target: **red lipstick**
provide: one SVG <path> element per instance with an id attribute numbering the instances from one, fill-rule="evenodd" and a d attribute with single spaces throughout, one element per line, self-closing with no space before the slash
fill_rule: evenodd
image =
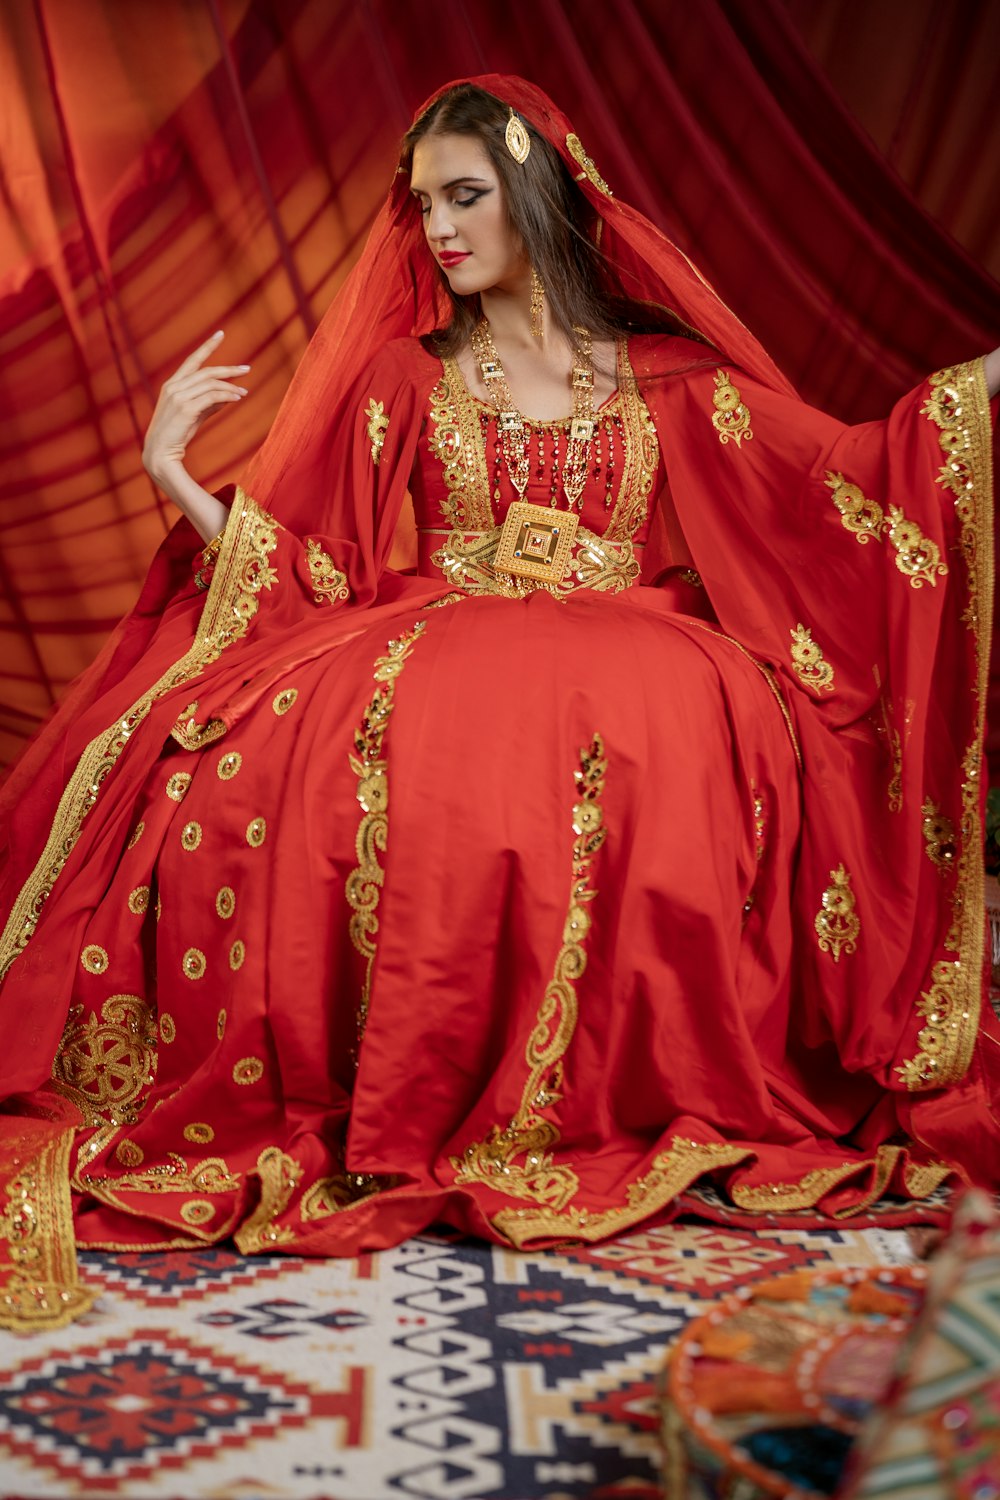
<path id="1" fill-rule="evenodd" d="M 441 265 L 446 268 L 450 268 L 459 264 L 469 257 L 472 252 L 440 252 L 438 258 Z"/>

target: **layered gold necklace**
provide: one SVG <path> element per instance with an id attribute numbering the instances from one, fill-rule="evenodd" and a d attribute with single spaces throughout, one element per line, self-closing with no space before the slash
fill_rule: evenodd
<path id="1" fill-rule="evenodd" d="M 524 497 L 530 470 L 529 446 L 532 424 L 514 404 L 488 322 L 484 317 L 472 332 L 470 343 L 485 385 L 496 412 L 500 444 L 510 481 L 520 500 Z M 569 438 L 560 477 L 562 490 L 570 507 L 581 506 L 589 469 L 591 447 L 595 431 L 594 408 L 594 372 L 591 334 L 584 327 L 574 327 L 577 343 L 572 375 L 573 411 L 570 419 Z"/>

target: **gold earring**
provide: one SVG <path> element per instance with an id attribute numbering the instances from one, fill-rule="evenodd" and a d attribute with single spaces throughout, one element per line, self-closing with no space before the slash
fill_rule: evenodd
<path id="1" fill-rule="evenodd" d="M 545 292 L 543 282 L 533 266 L 531 272 L 530 317 L 530 332 L 532 337 L 541 339 L 544 334 L 544 322 L 543 313 Z"/>
<path id="2" fill-rule="evenodd" d="M 524 164 L 529 154 L 531 145 L 530 136 L 523 122 L 511 107 L 505 133 L 505 143 L 510 154 L 519 164 Z"/>

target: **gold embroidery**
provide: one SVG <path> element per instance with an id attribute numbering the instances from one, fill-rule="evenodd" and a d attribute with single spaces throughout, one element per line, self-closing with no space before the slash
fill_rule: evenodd
<path id="1" fill-rule="evenodd" d="M 578 1015 L 576 984 L 585 972 L 587 961 L 584 945 L 592 923 L 589 908 L 597 893 L 591 884 L 593 859 L 606 839 L 601 802 L 607 768 L 602 738 L 596 734 L 591 746 L 582 748 L 580 768 L 575 774 L 578 800 L 573 810 L 572 878 L 562 944 L 524 1054 L 529 1070 L 518 1109 L 504 1129 L 492 1125 L 485 1139 L 469 1145 L 462 1156 L 448 1158 L 457 1184 L 483 1183 L 508 1195 L 533 1200 L 558 1213 L 565 1209 L 578 1190 L 579 1180 L 573 1168 L 555 1162 L 551 1149 L 561 1139 L 558 1127 L 539 1113 L 561 1100 L 563 1061 L 575 1033 Z"/>
<path id="2" fill-rule="evenodd" d="M 227 1017 L 227 1012 L 225 1008 L 220 1008 L 217 1016 L 216 1029 L 219 1042 L 223 1039 L 225 1033 Z M 232 953 L 229 958 L 232 965 Z M 240 944 L 241 949 L 243 944 Z"/>
<path id="3" fill-rule="evenodd" d="M 752 441 L 751 414 L 725 369 L 719 368 L 716 372 L 713 399 L 714 412 L 712 422 L 718 433 L 720 442 L 725 446 L 731 438 L 739 448 L 743 440 Z"/>
<path id="4" fill-rule="evenodd" d="M 393 1185 L 396 1179 L 390 1177 L 382 1178 L 372 1174 L 357 1174 L 341 1173 L 319 1179 L 303 1194 L 299 1208 L 300 1217 L 305 1222 L 311 1222 L 343 1211 L 352 1207 L 388 1187 Z"/>
<path id="5" fill-rule="evenodd" d="M 239 970 L 244 963 L 246 951 L 245 944 L 242 940 L 236 939 L 231 946 L 229 954 L 229 961 L 230 967 L 234 972 Z"/>
<path id="6" fill-rule="evenodd" d="M 214 1217 L 215 1211 L 213 1205 L 206 1200 L 193 1199 L 181 1205 L 179 1212 L 184 1222 L 191 1226 L 198 1226 L 203 1224 Z"/>
<path id="7" fill-rule="evenodd" d="M 155 1030 L 152 1009 L 140 996 L 122 994 L 110 996 L 102 1006 L 100 1022 L 93 1012 L 83 1019 L 83 1006 L 75 1005 L 70 1010 L 51 1073 L 56 1089 L 80 1108 L 86 1126 L 132 1124 L 138 1117 L 143 1089 L 153 1083 L 156 1071 Z"/>
<path id="8" fill-rule="evenodd" d="M 427 623 L 419 620 L 411 630 L 388 642 L 387 653 L 375 661 L 374 680 L 386 686 L 377 688 L 354 736 L 355 755 L 349 755 L 349 763 L 358 780 L 356 795 L 363 811 L 356 837 L 357 868 L 348 876 L 344 892 L 352 911 L 349 928 L 352 944 L 366 962 L 357 1016 L 357 1030 L 359 1045 L 366 1029 L 378 927 L 377 909 L 384 873 L 377 856 L 386 849 L 388 794 L 387 763 L 383 756 L 383 741 L 394 706 L 395 684 Z"/>
<path id="9" fill-rule="evenodd" d="M 908 578 L 912 587 L 919 588 L 925 580 L 933 586 L 936 582 L 936 576 L 947 576 L 948 568 L 941 560 L 940 551 L 936 543 L 924 536 L 919 526 L 906 518 L 901 509 L 891 505 L 888 514 L 887 526 L 889 538 L 897 553 L 895 560 L 897 569 Z"/>
<path id="10" fill-rule="evenodd" d="M 940 871 L 945 871 L 954 867 L 957 850 L 954 823 L 951 819 L 942 814 L 938 805 L 928 798 L 922 805 L 922 828 L 927 856 Z"/>
<path id="11" fill-rule="evenodd" d="M 127 1168 L 136 1168 L 144 1162 L 144 1152 L 135 1142 L 126 1139 L 120 1142 L 116 1148 L 115 1155 L 120 1164 Z"/>
<path id="12" fill-rule="evenodd" d="M 266 820 L 262 817 L 255 817 L 248 825 L 246 831 L 246 841 L 251 848 L 258 848 L 264 843 L 266 836 Z"/>
<path id="13" fill-rule="evenodd" d="M 204 953 L 199 949 L 192 947 L 185 952 L 182 962 L 182 969 L 186 977 L 192 980 L 200 980 L 206 972 L 206 958 Z"/>
<path id="14" fill-rule="evenodd" d="M 166 795 L 171 799 L 177 802 L 181 802 L 188 791 L 192 780 L 191 773 L 179 772 L 172 775 L 168 780 L 165 787 Z"/>
<path id="15" fill-rule="evenodd" d="M 298 698 L 298 690 L 293 688 L 287 688 L 278 693 L 273 700 L 272 707 L 275 714 L 281 716 L 288 712 Z"/>
<path id="16" fill-rule="evenodd" d="M 141 819 L 134 829 L 127 843 L 126 847 L 129 851 L 136 846 L 143 834 L 145 827 L 145 822 Z M 2 972 L 7 972 L 4 968 Z"/>
<path id="17" fill-rule="evenodd" d="M 160 1194 L 176 1192 L 195 1192 L 212 1195 L 228 1193 L 240 1189 L 240 1174 L 231 1172 L 223 1158 L 208 1158 L 190 1165 L 182 1155 L 169 1151 L 167 1163 L 150 1165 L 145 1171 L 120 1175 L 96 1174 L 82 1174 L 81 1181 L 85 1187 L 107 1201 L 115 1202 L 115 1193 L 126 1191 Z"/>
<path id="18" fill-rule="evenodd" d="M 221 720 L 211 720 L 203 724 L 199 723 L 194 716 L 199 706 L 196 700 L 188 705 L 171 730 L 171 737 L 185 749 L 191 751 L 203 749 L 223 736 L 227 731 L 227 725 Z"/>
<path id="19" fill-rule="evenodd" d="M 866 544 L 871 538 L 880 539 L 885 526 L 882 508 L 877 502 L 866 497 L 859 487 L 847 481 L 843 474 L 827 470 L 825 474 L 825 483 L 832 491 L 833 502 L 840 513 L 844 528 L 855 535 L 860 544 Z"/>
<path id="20" fill-rule="evenodd" d="M 446 495 L 441 504 L 442 513 L 453 527 L 465 531 L 487 531 L 494 525 L 489 479 L 478 411 L 455 360 L 447 358 L 443 361 L 444 375 L 430 395 L 431 426 L 428 441 L 429 449 L 442 463 Z"/>
<path id="21" fill-rule="evenodd" d="M 181 833 L 181 843 L 184 850 L 190 852 L 196 850 L 202 841 L 203 831 L 199 822 L 192 820 L 185 825 Z"/>
<path id="22" fill-rule="evenodd" d="M 494 562 L 502 531 L 501 526 L 466 541 L 460 532 L 451 533 L 444 545 L 433 554 L 431 560 L 441 571 L 447 581 L 473 595 L 488 594 L 501 597 L 523 598 L 540 588 L 561 599 L 581 587 L 616 593 L 635 584 L 640 572 L 630 539 L 614 542 L 597 536 L 586 528 L 578 526 L 567 573 L 560 583 L 548 583 L 495 571 Z"/>
<path id="23" fill-rule="evenodd" d="M 306 538 L 307 559 L 315 603 L 332 605 L 350 598 L 350 591 L 345 573 L 337 569 L 332 558 L 315 539 Z"/>
<path id="24" fill-rule="evenodd" d="M 206 591 L 210 587 L 211 575 L 220 551 L 224 533 L 220 532 L 200 553 L 201 566 L 194 575 L 195 584 L 199 591 Z"/>
<path id="25" fill-rule="evenodd" d="M 94 944 L 90 944 L 83 949 L 80 960 L 82 967 L 88 972 L 94 975 L 101 975 L 109 968 L 109 957 L 107 951 L 101 946 Z"/>
<path id="26" fill-rule="evenodd" d="M 577 180 L 581 181 L 586 178 L 602 193 L 609 198 L 613 196 L 611 189 L 599 172 L 593 160 L 586 152 L 578 136 L 574 133 L 569 133 L 566 138 L 566 149 L 580 167 L 581 171 L 577 176 Z"/>
<path id="27" fill-rule="evenodd" d="M 237 1247 L 243 1254 L 259 1253 L 269 1246 L 288 1243 L 294 1239 L 294 1232 L 289 1226 L 276 1227 L 276 1221 L 285 1210 L 303 1173 L 303 1169 L 297 1161 L 272 1145 L 264 1149 L 257 1159 L 257 1169 L 261 1182 L 260 1201 L 248 1220 L 239 1229 L 234 1236 Z"/>
<path id="28" fill-rule="evenodd" d="M 209 1124 L 201 1122 L 194 1122 L 184 1126 L 183 1135 L 188 1142 L 199 1144 L 206 1144 L 211 1142 L 215 1136 L 214 1128 Z"/>
<path id="29" fill-rule="evenodd" d="M 132 889 L 127 901 L 129 911 L 134 915 L 144 915 L 148 908 L 150 893 L 150 886 L 142 885 Z"/>
<path id="30" fill-rule="evenodd" d="M 250 1085 L 259 1081 L 263 1075 L 264 1069 L 263 1061 L 255 1057 L 247 1057 L 240 1060 L 234 1065 L 232 1074 L 234 1082 L 241 1085 Z"/>
<path id="31" fill-rule="evenodd" d="M 242 755 L 236 751 L 231 751 L 222 755 L 217 764 L 217 774 L 220 780 L 228 781 L 237 775 L 242 765 Z"/>
<path id="32" fill-rule="evenodd" d="M 851 888 L 851 876 L 841 864 L 830 872 L 831 885 L 824 891 L 820 910 L 817 914 L 814 923 L 821 951 L 830 953 L 836 963 L 843 952 L 849 955 L 855 953 L 860 930 L 860 921 L 856 912 L 856 899 Z"/>
<path id="33" fill-rule="evenodd" d="M 168 1013 L 165 1012 L 160 1015 L 159 1022 L 159 1032 L 161 1040 L 166 1044 L 172 1043 L 176 1037 L 176 1026 L 173 1017 Z"/>
<path id="34" fill-rule="evenodd" d="M 44 850 L 13 905 L 0 942 L 0 979 L 31 939 L 44 904 L 79 837 L 83 821 L 97 801 L 103 783 L 156 701 L 170 690 L 198 673 L 245 633 L 258 606 L 256 594 L 273 583 L 275 575 L 265 560 L 276 545 L 275 523 L 238 489 L 217 566 L 192 646 L 166 673 L 134 702 L 114 725 L 93 739 L 82 754 L 62 794 Z M 133 834 L 129 848 L 141 837 L 142 823 Z"/>
<path id="35" fill-rule="evenodd" d="M 371 458 L 373 465 L 378 466 L 389 424 L 389 417 L 385 414 L 383 402 L 376 402 L 374 398 L 370 398 L 364 415 L 368 418 L 367 427 L 367 435 L 371 444 Z"/>
<path id="36" fill-rule="evenodd" d="M 872 1182 L 859 1202 L 835 1211 L 834 1218 L 846 1217 L 861 1211 L 882 1196 L 901 1153 L 900 1146 L 882 1146 L 876 1149 L 875 1158 L 853 1162 L 845 1162 L 836 1167 L 812 1169 L 797 1181 L 752 1185 L 734 1184 L 730 1191 L 733 1202 L 740 1208 L 748 1211 L 787 1213 L 812 1208 L 826 1195 L 843 1182 L 865 1169 L 874 1168 Z"/>
<path id="37" fill-rule="evenodd" d="M 791 655 L 794 670 L 804 686 L 820 691 L 832 691 L 834 686 L 834 670 L 825 660 L 820 647 L 812 639 L 811 630 L 799 622 L 790 632 L 792 638 Z"/>
<path id="38" fill-rule="evenodd" d="M 228 920 L 234 915 L 236 903 L 235 893 L 231 887 L 223 886 L 217 893 L 215 905 L 218 916 L 224 920 Z"/>
<path id="39" fill-rule="evenodd" d="M 0 1240 L 7 1242 L 14 1269 L 0 1297 L 0 1327 L 20 1333 L 60 1328 L 90 1309 L 98 1293 L 79 1284 L 76 1262 L 69 1178 L 69 1159 L 75 1133 L 67 1129 L 20 1166 L 18 1173 L 5 1184 L 8 1202 L 0 1213 Z"/>

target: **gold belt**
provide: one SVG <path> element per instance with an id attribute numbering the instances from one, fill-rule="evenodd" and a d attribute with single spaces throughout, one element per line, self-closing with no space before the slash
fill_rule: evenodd
<path id="1" fill-rule="evenodd" d="M 503 525 L 470 537 L 455 529 L 430 559 L 450 583 L 471 593 L 487 593 L 519 598 L 541 587 L 559 597 L 579 588 L 618 592 L 636 582 L 640 572 L 631 539 L 616 540 L 600 537 L 581 525 L 577 515 L 522 501 L 511 505 Z"/>

